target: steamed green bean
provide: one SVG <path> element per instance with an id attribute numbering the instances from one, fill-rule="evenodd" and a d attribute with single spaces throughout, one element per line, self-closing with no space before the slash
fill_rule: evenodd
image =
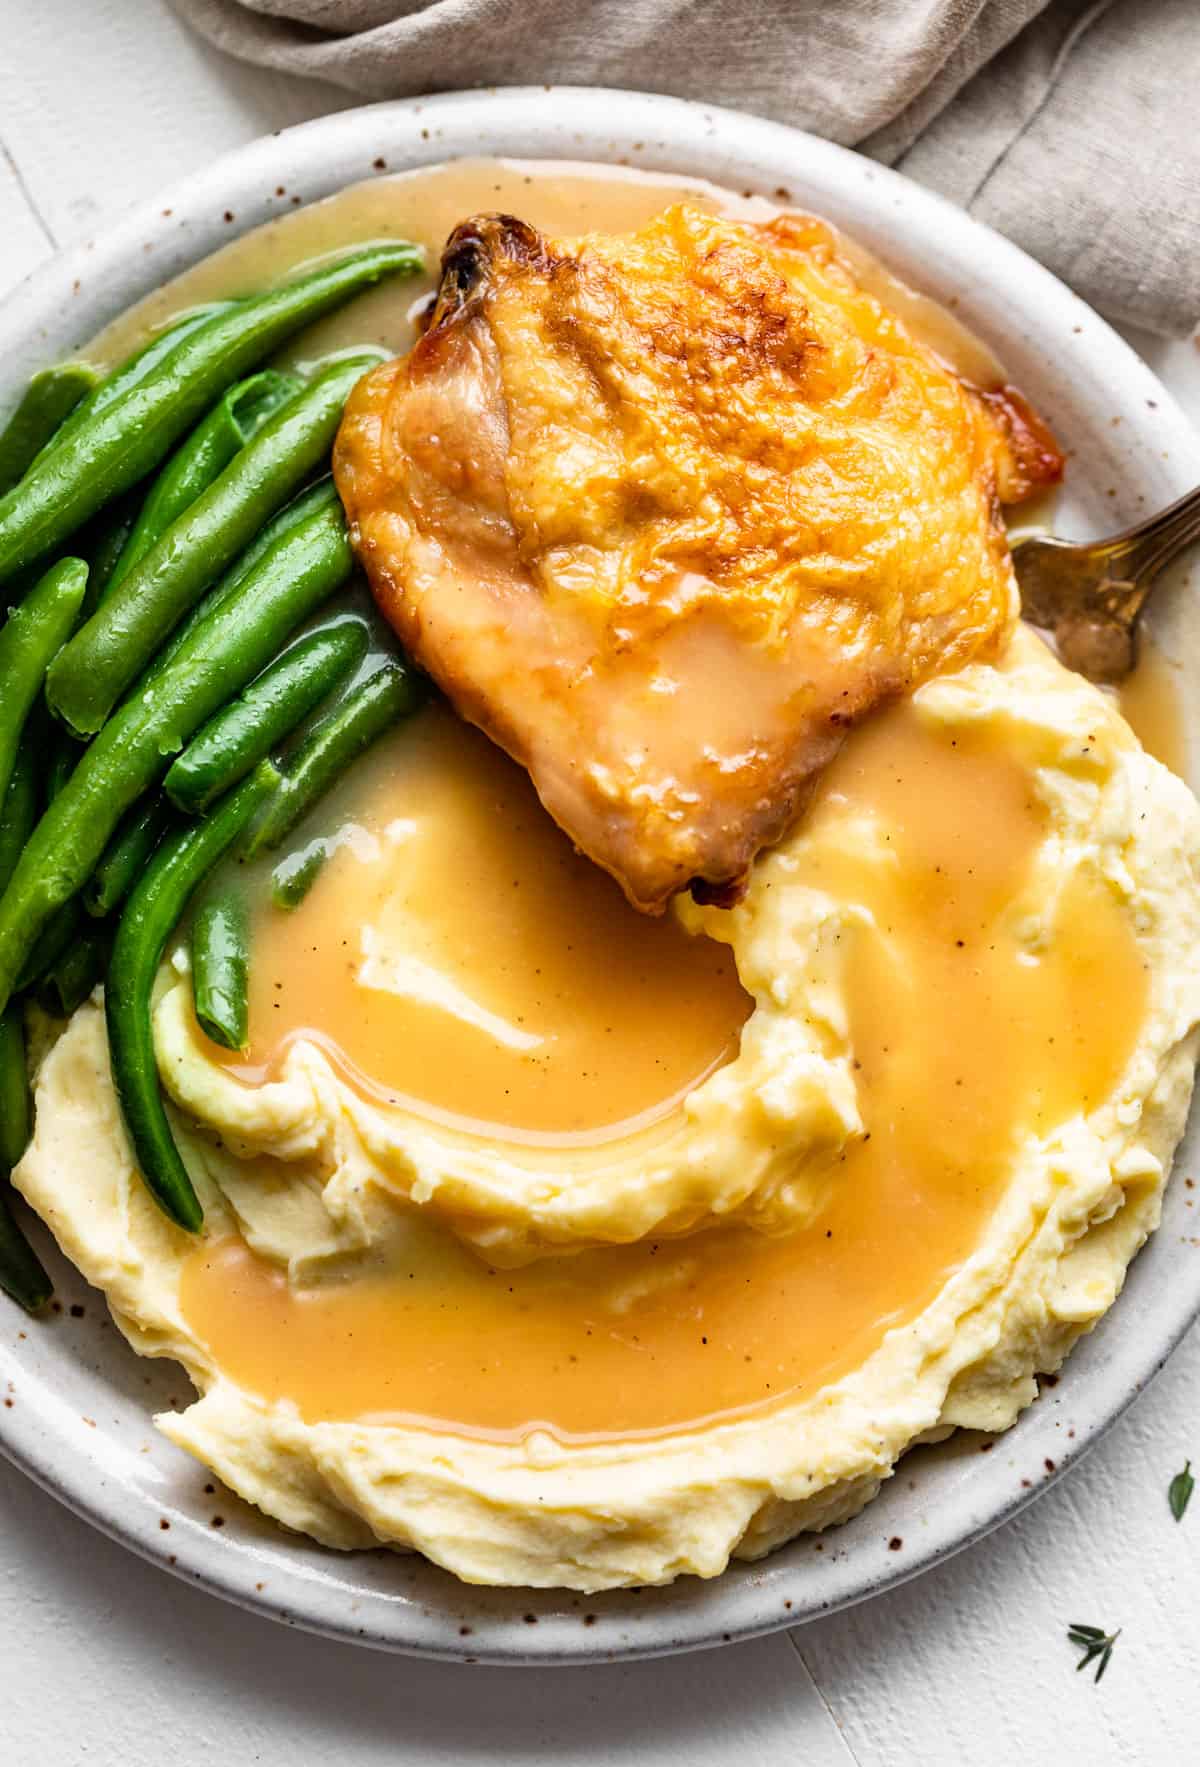
<path id="1" fill-rule="evenodd" d="M 96 370 L 85 362 L 69 362 L 45 369 L 34 375 L 21 399 L 0 435 L 0 493 L 5 492 L 18 482 L 40 452 L 53 438 L 71 412 L 98 383 L 99 377 Z"/>
<path id="2" fill-rule="evenodd" d="M 53 1290 L 46 1272 L 16 1222 L 11 1210 L 8 1177 L 23 1153 L 29 1137 L 30 1119 L 22 1008 L 17 1002 L 0 1015 L 0 1287 L 17 1303 L 31 1312 L 46 1304 Z"/>
<path id="3" fill-rule="evenodd" d="M 416 710 L 427 695 L 426 679 L 403 662 L 389 660 L 351 692 L 304 738 L 295 756 L 290 758 L 284 778 L 256 830 L 248 850 L 253 854 L 275 849 L 356 758 L 387 729 Z"/>
<path id="4" fill-rule="evenodd" d="M 324 840 L 316 840 L 288 854 L 276 864 L 272 871 L 271 892 L 273 905 L 280 910 L 289 912 L 300 905 L 312 887 L 329 857 L 329 846 Z"/>
<path id="5" fill-rule="evenodd" d="M 195 1016 L 207 1038 L 230 1050 L 245 1050 L 248 1038 L 248 919 L 242 893 L 232 886 L 214 892 L 197 910 L 191 932 L 192 978 Z"/>
<path id="6" fill-rule="evenodd" d="M 126 899 L 171 822 L 169 808 L 156 796 L 151 796 L 135 804 L 119 824 L 105 848 L 81 894 L 82 904 L 89 915 L 102 919 L 112 913 Z"/>
<path id="7" fill-rule="evenodd" d="M 220 314 L 230 312 L 237 303 L 227 300 L 200 305 L 176 316 L 154 334 L 133 354 L 105 376 L 99 383 L 75 408 L 38 456 L 39 460 L 54 447 L 73 439 L 132 389 L 154 374 L 182 340 Z"/>
<path id="8" fill-rule="evenodd" d="M 37 987 L 37 1002 L 52 1016 L 69 1018 L 89 996 L 98 983 L 104 979 L 111 942 L 110 930 L 106 927 L 94 926 L 80 931 L 56 961 L 47 968 Z"/>
<path id="9" fill-rule="evenodd" d="M 340 502 L 331 478 L 326 476 L 287 504 L 260 532 L 177 627 L 126 695 L 126 702 L 143 697 L 147 690 L 166 672 L 200 627 L 233 596 L 277 541 L 296 530 L 319 511 L 340 510 Z"/>
<path id="10" fill-rule="evenodd" d="M 39 802 L 38 761 L 32 732 L 27 724 L 21 736 L 13 763 L 7 789 L 0 798 L 0 895 L 4 891 L 37 819 Z"/>
<path id="11" fill-rule="evenodd" d="M 164 532 L 201 496 L 275 411 L 299 391 L 302 383 L 296 376 L 266 369 L 229 389 L 163 465 L 147 494 L 105 585 L 114 588 L 157 542 Z"/>
<path id="12" fill-rule="evenodd" d="M 192 896 L 224 852 L 237 840 L 274 787 L 278 777 L 270 763 L 264 763 L 202 821 L 163 841 L 124 909 L 114 942 L 105 994 L 105 1009 L 114 1086 L 139 1171 L 161 1208 L 178 1225 L 194 1233 L 203 1223 L 203 1209 L 174 1140 L 162 1100 L 154 1048 L 151 1005 L 154 980 L 168 941 Z"/>
<path id="13" fill-rule="evenodd" d="M 105 383 L 82 405 L 21 479 L 0 501 L 0 583 L 63 545 L 84 521 L 159 465 L 169 450 L 225 389 L 277 350 L 290 336 L 384 276 L 418 270 L 423 258 L 418 248 L 400 242 L 365 247 L 266 293 L 235 304 L 175 340 L 155 369 L 97 407 Z"/>
<path id="14" fill-rule="evenodd" d="M 0 682 L 4 683 L 0 704 L 0 797 L 8 788 L 25 723 L 42 687 L 48 665 L 70 635 L 83 602 L 88 569 L 81 559 L 64 559 L 44 574 L 22 604 L 11 609 L 0 633 Z"/>
<path id="15" fill-rule="evenodd" d="M 197 813 L 251 770 L 363 660 L 369 639 L 364 621 L 344 616 L 297 641 L 194 737 L 170 768 L 163 785 L 168 796 L 183 811 Z"/>
<path id="16" fill-rule="evenodd" d="M 327 458 L 348 394 L 368 364 L 376 358 L 375 353 L 344 358 L 329 366 L 274 415 L 207 489 L 162 535 L 136 568 L 110 590 L 102 604 L 57 657 L 47 679 L 47 698 L 52 710 L 79 736 L 95 734 L 125 689 L 154 658 L 164 640 L 226 566 Z"/>
<path id="17" fill-rule="evenodd" d="M 316 506 L 307 518 L 281 535 L 241 582 L 197 625 L 166 668 L 114 715 L 82 754 L 66 786 L 33 831 L 0 902 L 0 1011 L 7 1003 L 32 946 L 51 916 L 86 884 L 124 813 L 159 779 L 189 736 L 272 659 L 284 639 L 350 578 L 352 559 L 345 521 L 339 508 Z"/>

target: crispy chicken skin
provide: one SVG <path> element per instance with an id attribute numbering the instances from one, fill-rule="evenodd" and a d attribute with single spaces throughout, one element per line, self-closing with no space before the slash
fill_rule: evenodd
<path id="1" fill-rule="evenodd" d="M 377 368 L 354 390 L 338 437 L 333 466 L 355 545 L 382 611 L 457 708 L 527 768 L 546 807 L 584 853 L 614 874 L 635 906 L 654 913 L 689 883 L 704 900 L 733 901 L 757 850 L 781 837 L 849 727 L 882 700 L 1000 645 L 1015 620 L 1018 600 L 999 508 L 1059 476 L 1061 461 L 1049 435 L 1013 394 L 967 388 L 853 279 L 825 225 L 801 215 L 742 225 L 679 205 L 634 234 L 555 243 L 513 217 L 483 215 L 458 226 L 445 248 L 440 289 L 426 332 L 408 355 Z"/>

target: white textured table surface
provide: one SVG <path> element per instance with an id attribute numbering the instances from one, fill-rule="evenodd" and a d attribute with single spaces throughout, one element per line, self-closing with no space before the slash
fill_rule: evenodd
<path id="1" fill-rule="evenodd" d="M 246 1763 L 511 1762 L 727 1763 L 904 1767 L 909 1763 L 1169 1764 L 1197 1759 L 1200 1712 L 1193 1623 L 1200 1606 L 1200 1502 L 1180 1527 L 1167 1512 L 1166 1485 L 1189 1453 L 1200 1461 L 1200 1338 L 1193 1332 L 1155 1385 L 1078 1470 L 1015 1523 L 916 1582 L 831 1620 L 726 1651 L 646 1664 L 537 1672 L 427 1666 L 291 1633 L 183 1586 L 96 1535 L 0 1461 L 0 1761 L 13 1765 Z M 57 247 L 91 233 L 124 205 L 254 136 L 345 105 L 345 94 L 228 63 L 194 41 L 157 0 L 0 0 L 0 294 Z M 1124 1630 L 1104 1683 L 1076 1674 L 1064 1628 L 1073 1619 Z M 1192 342 L 1165 346 L 1135 340 L 1200 423 L 1200 356 Z"/>

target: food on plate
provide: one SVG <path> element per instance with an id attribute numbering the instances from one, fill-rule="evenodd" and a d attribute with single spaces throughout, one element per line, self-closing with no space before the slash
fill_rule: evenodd
<path id="1" fill-rule="evenodd" d="M 416 1549 L 470 1582 L 597 1589 L 707 1575 L 856 1514 L 912 1445 L 963 1427 L 1005 1430 L 1113 1301 L 1157 1215 L 1191 1095 L 1200 1015 L 1200 804 L 1141 744 L 1117 705 L 1020 625 L 1000 507 L 1052 481 L 1062 462 L 1048 430 L 975 345 L 823 225 L 697 185 L 481 163 L 379 181 L 242 241 L 183 281 L 95 346 L 103 372 L 0 505 L 0 533 L 53 531 L 0 647 L 68 584 L 77 598 L 30 655 L 8 724 L 13 773 L 0 813 L 0 1160 L 137 1351 L 182 1362 L 200 1396 L 159 1427 L 265 1513 L 329 1546 Z M 280 354 L 239 355 L 131 487 L 114 468 L 80 531 L 54 528 L 37 476 L 190 361 L 210 328 L 300 299 L 240 293 L 340 244 L 399 273 L 450 239 L 439 280 L 386 282 Z M 0 1220 L 0 1274 L 13 1297 L 36 1308 L 50 1284 L 7 1213 Z"/>
<path id="2" fill-rule="evenodd" d="M 32 1127 L 25 1043 L 23 1003 L 17 1000 L 0 1013 L 0 1186 L 24 1153 Z M 5 791 L 0 800 L 0 892 L 4 887 L 37 817 L 38 781 L 32 743 L 20 742 Z M 0 1283 L 19 1305 L 35 1311 L 49 1300 L 52 1290 L 47 1274 L 13 1218 L 5 1186 L 0 1189 Z"/>
<path id="3" fill-rule="evenodd" d="M 321 267 L 255 299 L 228 303 L 214 312 L 188 317 L 176 330 L 161 359 L 155 346 L 78 404 L 16 485 L 0 501 L 0 581 L 6 582 L 68 540 L 88 518 L 158 465 L 170 448 L 205 414 L 213 399 L 305 325 L 384 276 L 418 269 L 420 260 L 409 247 L 381 245 Z"/>
<path id="4" fill-rule="evenodd" d="M 210 892 L 192 919 L 190 949 L 193 980 L 193 1004 L 197 1024 L 209 1040 L 234 1050 L 245 1049 L 248 1039 L 248 918 L 244 898 L 236 888 L 228 887 Z"/>
<path id="5" fill-rule="evenodd" d="M 382 734 L 408 716 L 424 699 L 424 686 L 411 669 L 398 660 L 387 660 L 343 697 L 340 703 L 313 727 L 295 749 L 289 770 L 247 844 L 248 857 L 278 847 L 305 814 L 321 799 L 339 774 Z"/>
<path id="6" fill-rule="evenodd" d="M 193 626 L 141 686 L 134 689 L 81 754 L 64 788 L 48 805 L 21 854 L 0 904 L 0 1000 L 7 1004 L 35 946 L 56 913 L 69 908 L 102 856 L 123 815 L 156 785 L 187 738 L 274 658 L 285 639 L 349 580 L 352 563 L 344 520 L 331 492 L 322 488 L 255 562 L 232 582 L 218 581 Z"/>
<path id="7" fill-rule="evenodd" d="M 152 993 L 166 946 L 196 890 L 229 847 L 241 835 L 280 784 L 280 776 L 270 762 L 264 762 L 199 823 L 163 839 L 122 913 L 106 978 L 104 1002 L 111 1075 L 131 1149 L 139 1170 L 165 1213 L 181 1227 L 195 1232 L 203 1223 L 203 1211 L 173 1137 L 161 1097 L 151 1014 Z"/>
<path id="8" fill-rule="evenodd" d="M 284 400 L 260 430 L 233 457 L 227 467 L 178 513 L 136 567 L 121 574 L 121 559 L 110 576 L 102 602 L 56 657 L 47 674 L 46 695 L 50 708 L 71 733 L 82 739 L 96 734 L 118 702 L 208 586 L 228 566 L 325 463 L 348 394 L 372 358 L 362 355 L 337 360 Z"/>
<path id="9" fill-rule="evenodd" d="M 20 479 L 41 450 L 84 396 L 94 388 L 98 377 L 88 364 L 79 362 L 56 365 L 33 376 L 20 401 L 0 434 L 0 493 L 5 492 Z"/>
<path id="10" fill-rule="evenodd" d="M 365 659 L 370 637 L 362 622 L 340 615 L 291 646 L 201 730 L 172 765 L 164 780 L 164 792 L 182 812 L 205 810 L 217 796 L 263 760 Z"/>
<path id="11" fill-rule="evenodd" d="M 0 632 L 0 678 L 4 685 L 3 710 L 0 714 L 0 798 L 7 789 L 15 769 L 27 721 L 41 691 L 48 664 L 68 638 L 83 604 L 87 578 L 86 566 L 80 560 L 66 559 L 52 566 L 37 583 L 23 603 L 11 610 Z"/>
<path id="12" fill-rule="evenodd" d="M 655 912 L 689 882 L 710 900 L 737 896 L 755 853 L 790 827 L 810 782 L 862 715 L 929 676 L 995 650 L 1014 620 L 1014 583 L 999 508 L 1060 475 L 1058 451 L 1013 395 L 966 386 L 857 283 L 827 227 L 803 216 L 740 224 L 680 204 L 635 233 L 558 242 L 508 215 L 478 215 L 451 234 L 430 323 L 414 349 L 365 378 L 351 399 L 335 455 L 335 478 L 375 594 L 409 650 L 457 706 L 529 770 L 545 806 L 587 855 L 614 873 L 635 905 Z"/>
<path id="13" fill-rule="evenodd" d="M 157 797 L 137 804 L 120 823 L 96 864 L 91 877 L 83 888 L 80 898 L 86 912 L 104 921 L 121 905 L 161 839 L 169 821 L 170 806 Z"/>
<path id="14" fill-rule="evenodd" d="M 130 511 L 123 540 L 111 566 L 105 572 L 104 586 L 94 585 L 96 603 L 130 573 L 180 515 L 184 514 L 256 435 L 269 418 L 301 391 L 302 382 L 294 375 L 265 370 L 233 386 L 168 459 L 137 508 L 136 517 Z"/>

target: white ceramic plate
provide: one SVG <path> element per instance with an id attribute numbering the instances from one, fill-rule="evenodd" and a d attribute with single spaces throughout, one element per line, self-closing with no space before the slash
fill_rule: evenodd
<path id="1" fill-rule="evenodd" d="M 83 1517 L 179 1576 L 286 1622 L 384 1648 L 482 1661 L 544 1663 L 673 1652 L 748 1637 L 853 1602 L 930 1566 L 1008 1518 L 1072 1464 L 1147 1383 L 1200 1309 L 1200 1267 L 1183 1184 L 1169 1186 L 1162 1228 L 1134 1264 L 1122 1300 L 1070 1359 L 1060 1381 L 994 1446 L 966 1435 L 908 1456 L 877 1501 L 841 1530 L 801 1538 L 758 1565 L 736 1565 L 712 1583 L 687 1578 L 667 1589 L 589 1597 L 469 1589 L 420 1559 L 381 1552 L 341 1556 L 284 1533 L 230 1496 L 152 1429 L 152 1412 L 190 1399 L 189 1382 L 174 1365 L 139 1362 L 113 1328 L 101 1300 L 49 1249 L 62 1309 L 48 1324 L 31 1324 L 0 1296 L 0 1446 L 13 1461 Z M 58 257 L 25 283 L 0 311 L 0 410 L 33 368 L 64 354 L 149 290 L 230 239 L 229 210 L 242 230 L 271 218 L 276 185 L 314 200 L 371 175 L 383 160 L 392 172 L 459 156 L 486 154 L 613 161 L 691 175 L 770 196 L 779 189 L 869 243 L 904 279 L 952 306 L 993 348 L 1071 450 L 1068 484 L 1056 521 L 1061 532 L 1103 533 L 1200 482 L 1200 441 L 1155 377 L 1100 318 L 1020 251 L 928 192 L 858 156 L 785 127 L 667 98 L 601 90 L 542 89 L 453 95 L 346 112 L 257 142 L 138 209 L 100 240 Z M 1169 656 L 1200 655 L 1200 613 L 1178 580 L 1156 610 L 1158 635 Z M 1196 1148 L 1190 1135 L 1176 1171 L 1187 1173 Z"/>

